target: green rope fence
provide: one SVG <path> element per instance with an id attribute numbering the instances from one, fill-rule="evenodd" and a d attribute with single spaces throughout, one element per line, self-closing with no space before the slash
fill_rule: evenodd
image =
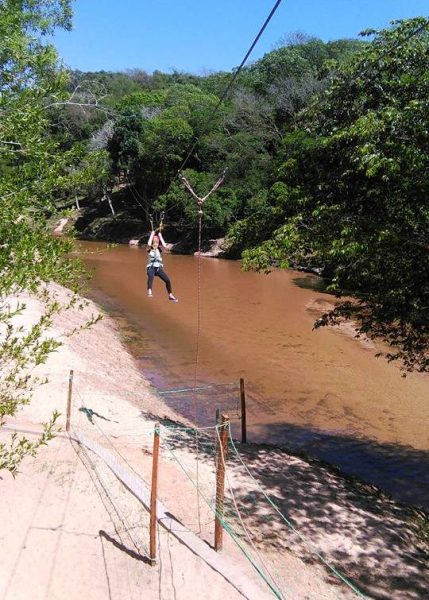
<path id="1" fill-rule="evenodd" d="M 362 592 L 342 574 L 327 560 L 323 556 L 303 534 L 299 532 L 289 519 L 285 516 L 266 493 L 260 484 L 252 474 L 240 455 L 233 440 L 231 434 L 229 437 L 231 447 L 234 451 L 248 474 L 256 484 L 259 489 L 267 501 L 275 511 L 286 524 L 301 540 L 310 553 L 318 557 L 327 568 L 352 590 L 359 597 L 367 599 L 367 596 Z"/>

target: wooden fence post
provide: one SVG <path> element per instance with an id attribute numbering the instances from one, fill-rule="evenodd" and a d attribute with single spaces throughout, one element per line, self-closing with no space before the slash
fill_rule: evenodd
<path id="1" fill-rule="evenodd" d="M 224 495 L 225 473 L 225 465 L 227 454 L 227 446 L 229 431 L 229 417 L 226 415 L 222 415 L 221 420 L 221 424 L 222 426 L 219 432 L 220 443 L 218 441 L 216 472 L 216 506 L 215 529 L 215 550 L 218 551 L 222 550 L 223 544 L 223 527 L 222 523 L 224 511 Z"/>
<path id="2" fill-rule="evenodd" d="M 241 432 L 242 430 L 241 439 L 242 443 L 247 443 L 247 437 L 246 414 L 246 401 L 245 394 L 244 379 L 240 377 L 240 387 L 241 409 Z"/>
<path id="3" fill-rule="evenodd" d="M 70 431 L 71 409 L 72 394 L 73 380 L 74 371 L 70 369 L 69 378 L 68 397 L 67 404 L 66 425 L 66 432 Z"/>
<path id="4" fill-rule="evenodd" d="M 159 423 L 155 423 L 154 432 L 153 452 L 152 473 L 150 508 L 150 563 L 153 567 L 156 563 L 156 529 L 157 513 L 156 511 L 157 495 L 158 465 L 160 429 Z"/>

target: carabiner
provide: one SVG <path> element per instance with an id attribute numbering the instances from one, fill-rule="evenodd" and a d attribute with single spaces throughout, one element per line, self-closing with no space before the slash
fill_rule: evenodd
<path id="1" fill-rule="evenodd" d="M 160 221 L 159 228 L 160 232 L 163 226 L 163 224 L 165 213 L 163 210 L 160 214 Z"/>

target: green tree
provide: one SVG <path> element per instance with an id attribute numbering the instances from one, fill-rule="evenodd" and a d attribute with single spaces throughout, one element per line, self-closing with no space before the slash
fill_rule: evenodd
<path id="1" fill-rule="evenodd" d="M 109 144 L 109 148 L 115 165 L 128 168 L 142 195 L 152 201 L 160 194 L 165 192 L 190 148 L 193 140 L 204 134 L 208 127 L 208 121 L 218 100 L 215 96 L 204 92 L 197 87 L 188 83 L 182 84 L 174 83 L 167 88 L 135 94 L 123 98 L 118 105 L 124 114 L 115 124 L 114 134 Z M 195 156 L 198 152 L 198 147 L 191 159 L 191 165 L 200 162 Z M 216 122 L 210 124 L 213 129 L 222 117 L 220 113 Z"/>
<path id="2" fill-rule="evenodd" d="M 429 132 L 429 72 L 428 67 L 429 21 L 423 17 L 395 23 L 389 30 L 365 32 L 374 36 L 373 40 L 346 65 L 339 70 L 331 85 L 302 116 L 298 126 L 301 131 L 286 137 L 282 151 L 284 160 L 278 167 L 278 173 L 284 183 L 295 188 L 298 195 L 291 212 L 285 212 L 284 224 L 274 232 L 271 240 L 255 250 L 245 252 L 245 262 L 248 267 L 266 269 L 275 264 L 325 267 L 331 278 L 331 290 L 341 297 L 346 291 L 355 295 L 355 301 L 342 301 L 318 323 L 334 323 L 339 318 L 355 318 L 359 324 L 358 332 L 384 340 L 392 349 L 384 353 L 389 360 L 400 359 L 405 369 L 425 371 L 429 369 L 429 236 Z"/>
<path id="3" fill-rule="evenodd" d="M 48 105 L 55 99 L 65 97 L 67 76 L 57 65 L 57 56 L 54 48 L 44 40 L 57 26 L 69 28 L 71 13 L 69 0 L 32 0 L 25 1 L 5 0 L 0 7 L 0 271 L 0 426 L 22 406 L 30 401 L 31 391 L 38 380 L 27 374 L 34 366 L 45 361 L 50 351 L 57 347 L 58 342 L 45 337 L 53 315 L 60 309 L 56 300 L 46 293 L 43 283 L 52 280 L 74 287 L 82 269 L 74 262 L 64 256 L 73 247 L 68 239 L 51 237 L 47 229 L 47 220 L 55 211 L 57 197 L 69 192 L 72 183 L 92 180 L 94 173 L 94 156 L 83 165 L 86 149 L 82 144 L 63 150 L 59 141 L 51 136 Z M 32 442 L 24 438 L 13 437 L 8 444 L 0 443 L 0 468 L 6 468 L 15 473 L 23 456 L 34 451 L 51 437 L 57 415 L 55 414 L 38 441 Z M 46 306 L 46 312 L 29 331 L 24 331 L 16 325 L 15 318 L 23 309 L 22 305 L 14 303 L 10 298 L 20 294 L 24 289 L 36 293 Z"/>

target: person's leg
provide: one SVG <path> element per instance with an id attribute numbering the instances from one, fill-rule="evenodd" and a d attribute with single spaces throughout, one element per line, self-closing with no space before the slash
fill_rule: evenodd
<path id="1" fill-rule="evenodd" d="M 161 280 L 165 283 L 167 291 L 170 295 L 172 292 L 172 287 L 170 279 L 163 269 L 159 267 L 156 274 Z"/>
<path id="2" fill-rule="evenodd" d="M 148 296 L 152 296 L 152 290 L 155 273 L 155 271 L 153 267 L 148 267 L 147 270 L 147 292 Z"/>
<path id="3" fill-rule="evenodd" d="M 156 275 L 162 280 L 164 281 L 169 297 L 170 300 L 177 302 L 177 300 L 173 294 L 172 291 L 172 287 L 170 279 L 163 269 L 160 267 L 157 271 Z"/>

